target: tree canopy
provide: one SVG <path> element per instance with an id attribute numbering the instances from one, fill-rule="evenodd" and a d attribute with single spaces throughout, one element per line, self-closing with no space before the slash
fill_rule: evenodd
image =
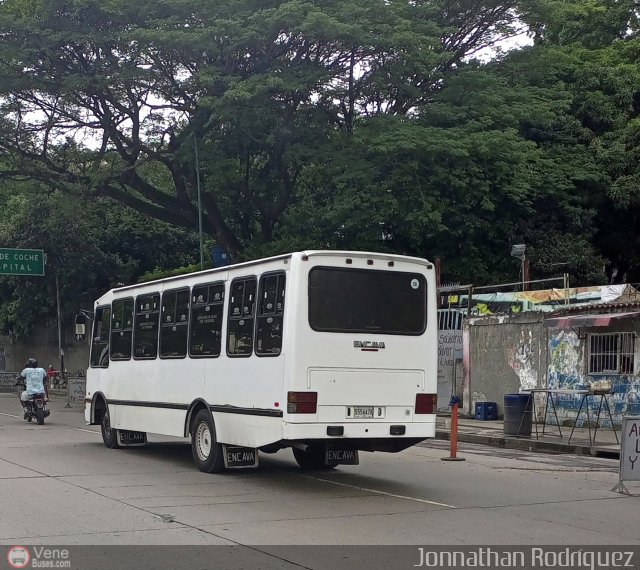
<path id="1" fill-rule="evenodd" d="M 3 39 L 0 54 L 5 135 L 0 147 L 16 164 L 15 170 L 59 188 L 74 186 L 116 199 L 148 215 L 181 227 L 193 228 L 197 219 L 195 145 L 200 145 L 205 230 L 234 254 L 255 243 L 270 243 L 283 213 L 294 203 L 308 167 L 314 167 L 319 148 L 353 132 L 359 120 L 387 115 L 404 118 L 419 104 L 429 102 L 443 79 L 466 59 L 517 28 L 511 2 L 420 2 L 356 0 L 352 2 L 259 1 L 183 2 L 65 1 L 4 2 L 0 24 Z"/>
<path id="2" fill-rule="evenodd" d="M 137 237 L 158 227 L 163 236 L 191 235 L 198 226 L 198 194 L 201 199 L 205 234 L 239 260 L 305 247 L 385 250 L 444 260 L 445 279 L 479 283 L 514 280 L 518 267 L 508 255 L 512 244 L 526 242 L 536 278 L 569 271 L 576 283 L 640 280 L 638 137 L 640 100 L 638 9 L 634 0 L 532 0 L 525 2 L 489 0 L 315 0 L 221 0 L 212 4 L 187 0 L 126 2 L 122 0 L 4 0 L 0 5 L 0 176 L 14 201 L 17 185 L 23 202 L 45 190 L 52 209 L 73 209 L 78 202 L 91 205 L 84 226 L 92 247 L 116 258 L 108 273 L 124 280 L 140 273 L 127 272 L 127 239 L 114 243 L 103 233 L 105 212 L 116 211 Z M 169 269 L 174 261 L 158 256 L 145 269 Z M 513 36 L 529 38 L 523 45 L 508 47 Z M 194 263 L 198 253 L 194 251 L 181 262 Z"/>

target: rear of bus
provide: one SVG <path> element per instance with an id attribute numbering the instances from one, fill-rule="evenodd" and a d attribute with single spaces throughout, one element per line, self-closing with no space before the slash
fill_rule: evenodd
<path id="1" fill-rule="evenodd" d="M 424 259 L 381 254 L 353 252 L 306 252 L 294 255 L 291 261 L 291 277 L 295 282 L 293 299 L 289 296 L 290 319 L 295 335 L 288 335 L 286 370 L 287 407 L 283 420 L 284 439 L 291 442 L 298 464 L 311 468 L 340 463 L 357 463 L 357 450 L 397 452 L 435 435 L 437 392 L 437 322 L 435 276 L 433 265 Z"/>

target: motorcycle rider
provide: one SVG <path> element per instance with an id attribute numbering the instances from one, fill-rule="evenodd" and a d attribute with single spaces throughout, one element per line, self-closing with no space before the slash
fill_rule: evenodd
<path id="1" fill-rule="evenodd" d="M 20 395 L 20 400 L 26 414 L 26 403 L 34 394 L 45 393 L 45 401 L 48 401 L 48 392 L 46 383 L 47 373 L 43 368 L 38 367 L 38 361 L 34 358 L 29 358 L 27 361 L 23 370 L 18 377 L 26 383 L 25 389 Z"/>

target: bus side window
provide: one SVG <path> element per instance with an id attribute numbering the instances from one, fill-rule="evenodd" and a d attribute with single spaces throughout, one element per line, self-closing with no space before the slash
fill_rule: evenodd
<path id="1" fill-rule="evenodd" d="M 128 299 L 119 300 L 112 302 L 111 350 L 111 360 L 130 360 L 132 351 L 133 317 L 134 302 L 132 297 Z"/>
<path id="2" fill-rule="evenodd" d="M 147 295 L 141 295 L 136 298 L 136 302 L 134 332 L 134 358 L 139 359 L 156 359 L 158 350 L 158 335 L 159 307 L 160 295 L 157 293 Z"/>
<path id="3" fill-rule="evenodd" d="M 253 335 L 257 281 L 255 277 L 243 278 L 234 280 L 231 285 L 229 304 L 227 348 L 228 356 L 251 356 L 253 349 Z"/>
<path id="4" fill-rule="evenodd" d="M 189 301 L 190 293 L 188 289 L 183 289 L 164 292 L 162 298 L 160 335 L 160 358 L 181 358 L 186 356 L 187 350 L 188 327 Z"/>
<path id="5" fill-rule="evenodd" d="M 223 282 L 193 287 L 191 297 L 191 312 L 189 342 L 189 356 L 194 357 L 219 357 L 221 350 L 221 337 L 225 292 L 225 286 Z"/>
<path id="6" fill-rule="evenodd" d="M 91 367 L 98 368 L 106 368 L 109 364 L 109 330 L 111 318 L 111 308 L 107 306 L 97 308 L 95 313 L 91 351 Z"/>
<path id="7" fill-rule="evenodd" d="M 280 354 L 282 347 L 283 319 L 285 292 L 285 273 L 263 275 L 260 280 L 260 289 L 257 322 L 256 327 L 256 354 L 260 356 L 276 356 Z"/>

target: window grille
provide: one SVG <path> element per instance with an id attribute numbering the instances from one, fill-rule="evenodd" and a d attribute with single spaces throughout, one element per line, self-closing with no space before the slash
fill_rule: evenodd
<path id="1" fill-rule="evenodd" d="M 630 374 L 634 372 L 634 359 L 635 333 L 631 332 L 625 332 L 623 333 L 605 333 L 589 334 L 589 341 L 588 373 L 593 374 L 603 373 L 620 374 Z"/>
<path id="2" fill-rule="evenodd" d="M 438 330 L 463 330 L 464 314 L 462 310 L 440 309 L 438 312 Z"/>

